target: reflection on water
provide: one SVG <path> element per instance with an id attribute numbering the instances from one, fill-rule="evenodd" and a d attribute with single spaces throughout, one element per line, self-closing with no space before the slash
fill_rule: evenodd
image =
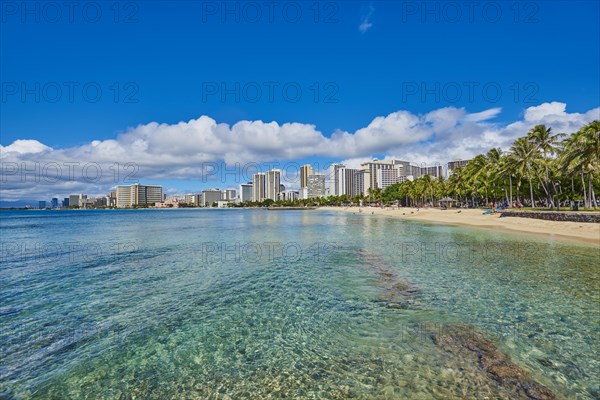
<path id="1" fill-rule="evenodd" d="M 596 267 L 597 248 L 479 230 L 405 222 L 378 217 L 316 211 L 271 212 L 260 210 L 143 210 L 137 211 L 42 212 L 1 212 L 0 228 L 11 226 L 10 233 L 2 236 L 2 258 L 0 394 L 9 398 L 259 398 L 263 397 L 322 398 L 514 398 L 518 395 L 491 377 L 472 357 L 440 347 L 432 338 L 448 326 L 463 326 L 486 335 L 525 372 L 560 397 L 598 398 L 598 379 L 599 286 Z"/>

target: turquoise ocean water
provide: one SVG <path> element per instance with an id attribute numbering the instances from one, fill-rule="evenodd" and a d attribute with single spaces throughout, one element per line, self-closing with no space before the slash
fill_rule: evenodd
<path id="1" fill-rule="evenodd" d="M 0 289 L 0 399 L 32 399 L 367 398 L 431 399 L 510 398 L 510 394 L 469 358 L 450 353 L 433 343 L 431 332 L 453 324 L 467 324 L 494 341 L 501 351 L 560 398 L 599 399 L 600 290 L 597 247 L 484 230 L 394 220 L 376 216 L 318 211 L 214 210 L 126 210 L 120 211 L 0 211 L 1 246 Z M 389 300 L 390 280 L 408 283 L 412 288 L 401 302 Z"/>

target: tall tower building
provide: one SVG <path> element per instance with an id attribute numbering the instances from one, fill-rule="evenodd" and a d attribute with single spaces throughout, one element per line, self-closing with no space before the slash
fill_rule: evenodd
<path id="1" fill-rule="evenodd" d="M 339 196 L 346 195 L 350 197 L 354 197 L 359 194 L 356 189 L 356 174 L 358 170 L 343 167 L 338 169 L 336 186 L 337 190 L 336 195 Z"/>
<path id="2" fill-rule="evenodd" d="M 344 194 L 343 185 L 343 172 L 341 172 L 345 169 L 345 165 L 341 164 L 334 164 L 333 167 L 333 178 L 334 193 L 332 193 L 336 196 L 339 196 Z"/>
<path id="3" fill-rule="evenodd" d="M 313 173 L 312 165 L 308 164 L 304 165 L 300 168 L 300 188 L 304 188 L 308 187 L 308 176 L 312 175 Z"/>
<path id="4" fill-rule="evenodd" d="M 312 174 L 314 175 L 309 175 L 308 179 L 307 196 L 310 200 L 311 198 L 324 197 L 325 195 L 325 176 L 321 174 Z"/>
<path id="5" fill-rule="evenodd" d="M 265 200 L 265 173 L 258 173 L 253 175 L 252 182 L 252 202 L 261 202 Z"/>
<path id="6" fill-rule="evenodd" d="M 278 195 L 280 191 L 280 183 L 281 171 L 277 169 L 274 169 L 266 172 L 266 187 L 265 198 L 274 200 L 274 201 L 278 200 Z"/>

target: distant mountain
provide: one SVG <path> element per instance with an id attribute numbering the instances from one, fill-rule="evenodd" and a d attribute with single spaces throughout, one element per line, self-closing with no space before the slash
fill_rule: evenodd
<path id="1" fill-rule="evenodd" d="M 28 200 L 8 201 L 4 201 L 0 200 L 0 208 L 20 208 L 24 207 L 28 205 L 33 208 L 37 208 L 38 206 L 39 200 Z M 49 202 L 47 202 L 47 205 L 49 205 Z"/>

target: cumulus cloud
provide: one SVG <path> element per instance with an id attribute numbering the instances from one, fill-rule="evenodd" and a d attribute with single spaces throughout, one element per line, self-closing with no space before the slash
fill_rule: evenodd
<path id="1" fill-rule="evenodd" d="M 7 153 L 30 154 L 34 154 L 41 153 L 46 151 L 50 151 L 53 149 L 45 145 L 36 140 L 15 140 L 11 145 L 4 147 L 0 145 L 0 155 L 3 152 Z"/>
<path id="2" fill-rule="evenodd" d="M 315 125 L 289 122 L 240 121 L 233 125 L 220 123 L 207 116 L 172 124 L 150 123 L 129 128 L 113 139 L 92 142 L 78 146 L 54 149 L 36 140 L 18 140 L 0 149 L 2 192 L 2 201 L 29 198 L 44 198 L 72 193 L 105 194 L 112 186 L 138 181 L 149 183 L 165 180 L 184 180 L 205 183 L 217 178 L 206 169 L 207 163 L 224 163 L 228 165 L 301 160 L 314 157 L 341 160 L 350 167 L 356 167 L 376 155 L 431 165 L 457 159 L 467 159 L 495 147 L 507 149 L 513 141 L 537 124 L 547 124 L 557 133 L 571 133 L 590 121 L 600 118 L 600 107 L 581 113 L 567 113 L 565 103 L 551 102 L 526 109 L 521 120 L 506 124 L 493 122 L 502 110 L 496 108 L 470 113 L 463 108 L 450 107 L 437 109 L 425 114 L 416 114 L 402 110 L 374 118 L 368 125 L 353 132 L 337 131 L 328 136 L 319 131 Z M 247 180 L 247 175 L 238 179 L 240 183 Z"/>

